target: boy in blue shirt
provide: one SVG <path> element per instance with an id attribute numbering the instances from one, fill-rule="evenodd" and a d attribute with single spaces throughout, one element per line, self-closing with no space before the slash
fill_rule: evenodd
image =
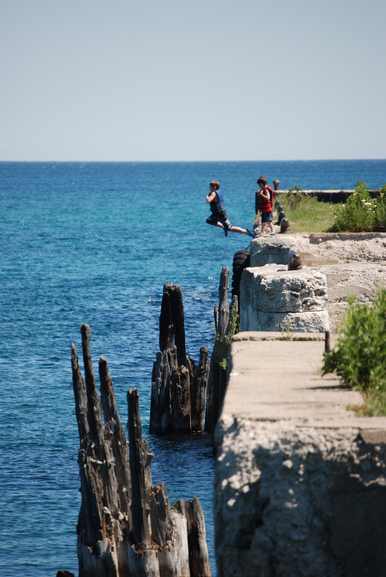
<path id="1" fill-rule="evenodd" d="M 208 224 L 217 226 L 223 228 L 226 237 L 230 231 L 237 232 L 246 234 L 254 238 L 253 233 L 248 229 L 243 229 L 239 227 L 232 226 L 228 218 L 223 196 L 220 190 L 220 185 L 218 181 L 214 180 L 209 184 L 210 191 L 206 196 L 206 200 L 210 205 L 210 209 L 212 213 L 206 220 Z"/>

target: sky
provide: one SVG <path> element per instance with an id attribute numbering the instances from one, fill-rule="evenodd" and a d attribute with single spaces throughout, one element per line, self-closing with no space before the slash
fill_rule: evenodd
<path id="1" fill-rule="evenodd" d="M 201 161 L 347 159 L 386 158 L 386 1 L 380 0 L 0 0 L 0 161 Z"/>

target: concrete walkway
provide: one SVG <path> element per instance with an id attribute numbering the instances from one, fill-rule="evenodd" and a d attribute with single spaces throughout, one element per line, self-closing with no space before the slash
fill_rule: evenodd
<path id="1" fill-rule="evenodd" d="M 228 363 L 228 386 L 221 414 L 241 418 L 264 421 L 290 420 L 296 426 L 309 426 L 325 428 L 357 427 L 362 429 L 386 431 L 386 417 L 357 418 L 352 410 L 347 410 L 348 405 L 358 405 L 363 402 L 360 394 L 341 384 L 339 378 L 332 374 L 321 377 L 324 347 L 324 333 L 313 334 L 297 333 L 291 341 L 283 340 L 282 333 L 244 332 L 238 334 L 233 338 Z"/>

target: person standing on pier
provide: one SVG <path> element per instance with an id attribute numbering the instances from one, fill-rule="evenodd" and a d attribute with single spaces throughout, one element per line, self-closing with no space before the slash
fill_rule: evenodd
<path id="1" fill-rule="evenodd" d="M 267 223 L 271 231 L 270 235 L 275 235 L 272 222 L 272 212 L 274 192 L 267 184 L 267 179 L 261 175 L 257 181 L 257 183 L 261 189 L 259 195 L 259 210 L 262 216 L 261 233 L 256 237 L 258 238 L 263 235 Z"/>
<path id="2" fill-rule="evenodd" d="M 208 224 L 217 226 L 223 228 L 226 237 L 230 231 L 243 233 L 255 238 L 254 234 L 248 229 L 243 229 L 236 226 L 232 226 L 228 218 L 223 195 L 220 190 L 220 185 L 218 181 L 214 180 L 209 184 L 210 191 L 206 196 L 206 200 L 210 205 L 210 209 L 212 213 L 206 220 Z"/>

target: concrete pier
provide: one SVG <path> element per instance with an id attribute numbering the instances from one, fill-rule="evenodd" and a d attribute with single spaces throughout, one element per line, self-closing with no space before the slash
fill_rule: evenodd
<path id="1" fill-rule="evenodd" d="M 383 543 L 386 530 L 386 418 L 356 418 L 352 406 L 362 404 L 362 395 L 341 384 L 335 375 L 321 376 L 324 342 L 324 334 L 297 333 L 292 340 L 285 340 L 282 333 L 243 332 L 233 338 L 228 363 L 228 385 L 220 418 L 215 431 L 216 466 L 215 501 L 216 552 L 219 576 L 310 577 L 378 577 L 386 575 L 386 550 Z"/>
<path id="2" fill-rule="evenodd" d="M 348 189 L 342 190 L 331 189 L 319 190 L 314 189 L 312 190 L 300 190 L 299 193 L 305 195 L 312 196 L 316 196 L 319 201 L 333 203 L 337 203 L 346 202 L 349 196 L 355 192 L 355 190 Z M 368 192 L 372 198 L 376 198 L 380 190 L 369 190 Z M 275 190 L 275 195 L 285 194 L 288 193 L 288 190 Z M 293 192 L 296 194 L 296 191 Z"/>

